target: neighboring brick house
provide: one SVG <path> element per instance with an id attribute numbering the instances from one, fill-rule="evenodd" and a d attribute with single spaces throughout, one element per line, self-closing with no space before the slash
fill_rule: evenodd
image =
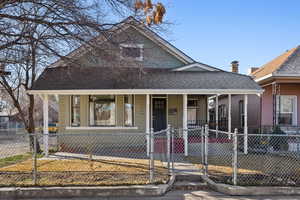
<path id="1" fill-rule="evenodd" d="M 261 126 L 271 126 L 278 125 L 285 129 L 289 129 L 292 133 L 300 124 L 300 46 L 289 50 L 285 52 L 281 55 L 259 68 L 255 70 L 250 74 L 254 79 L 264 90 L 264 92 L 261 97 Z M 257 112 L 257 110 L 253 110 L 252 112 Z"/>
<path id="2" fill-rule="evenodd" d="M 167 128 L 167 123 L 176 128 L 182 128 L 186 130 L 189 126 L 200 125 L 207 122 L 207 103 L 209 97 L 216 94 L 231 95 L 235 94 L 250 95 L 255 95 L 263 92 L 258 84 L 253 81 L 251 77 L 235 73 L 227 72 L 205 64 L 197 62 L 156 34 L 143 24 L 130 17 L 120 24 L 117 32 L 113 35 L 114 45 L 99 39 L 99 46 L 107 51 L 88 50 L 81 47 L 68 55 L 77 57 L 76 66 L 71 63 L 65 63 L 61 60 L 46 69 L 38 79 L 29 93 L 44 96 L 44 109 L 48 109 L 47 102 L 48 95 L 59 95 L 59 131 L 65 133 L 72 133 L 76 132 L 85 133 L 123 133 L 128 132 L 149 133 L 151 128 L 157 131 Z M 47 124 L 44 124 L 44 129 L 47 133 Z M 186 142 L 187 135 L 182 134 Z M 44 119 L 47 120 L 47 114 Z"/>

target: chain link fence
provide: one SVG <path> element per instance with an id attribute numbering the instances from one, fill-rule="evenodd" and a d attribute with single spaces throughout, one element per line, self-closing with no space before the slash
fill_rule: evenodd
<path id="1" fill-rule="evenodd" d="M 283 132 L 275 132 L 272 134 L 248 134 L 245 141 L 246 135 L 238 133 L 236 128 L 234 133 L 222 132 L 223 131 L 209 130 L 206 126 L 204 145 L 204 173 L 211 179 L 216 182 L 244 186 L 300 186 L 300 135 L 293 135 L 283 134 Z"/>
<path id="2" fill-rule="evenodd" d="M 81 133 L 49 134 L 47 138 L 44 134 L 21 134 L 15 135 L 12 139 L 0 140 L 0 186 L 29 186 L 33 185 L 46 186 L 92 185 L 122 185 L 145 184 L 155 184 L 164 183 L 168 181 L 171 172 L 170 165 L 170 144 L 168 149 L 167 140 L 170 140 L 170 129 L 168 129 L 157 133 L 151 132 L 150 135 L 145 133 Z M 48 146 L 49 156 L 44 155 L 47 142 Z M 147 152 L 147 145 L 149 145 L 150 153 Z M 154 143 L 151 149 L 151 141 Z M 154 138 L 148 141 L 147 138 Z"/>
<path id="3" fill-rule="evenodd" d="M 251 185 L 274 186 L 300 186 L 300 135 L 290 135 L 268 134 L 254 134 L 248 135 L 248 152 L 244 153 L 243 147 L 244 147 L 243 143 L 238 142 L 244 140 L 244 136 L 240 134 L 237 135 L 238 141 L 237 164 L 237 185 Z"/>
<path id="4" fill-rule="evenodd" d="M 205 143 L 206 149 L 205 153 L 207 157 L 206 159 L 206 165 L 207 175 L 214 180 L 217 180 L 223 183 L 231 183 L 232 179 L 233 169 L 233 150 L 234 146 L 233 139 L 232 135 L 226 132 L 211 130 L 206 130 L 207 134 L 205 138 Z"/>
<path id="5" fill-rule="evenodd" d="M 94 185 L 110 185 L 155 184 L 167 182 L 169 177 L 174 171 L 174 165 L 178 163 L 191 163 L 199 167 L 199 171 L 203 169 L 203 173 L 216 182 L 235 185 L 252 186 L 256 185 L 271 186 L 300 186 L 300 135 L 286 134 L 280 130 L 274 131 L 270 134 L 248 134 L 247 137 L 236 129 L 234 133 L 212 130 L 205 126 L 185 130 L 168 128 L 159 132 L 141 133 L 71 133 L 49 134 L 47 138 L 44 134 L 16 134 L 0 138 L 0 186 L 24 186 L 39 185 L 43 186 Z M 48 156 L 44 156 L 46 148 L 49 152 Z"/>

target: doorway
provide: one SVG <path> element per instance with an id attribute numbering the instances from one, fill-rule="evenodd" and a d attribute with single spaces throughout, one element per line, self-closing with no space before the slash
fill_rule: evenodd
<path id="1" fill-rule="evenodd" d="M 167 99 L 165 98 L 153 98 L 152 101 L 152 122 L 153 128 L 155 132 L 158 131 L 163 130 L 167 128 L 167 114 L 166 110 L 167 104 Z"/>

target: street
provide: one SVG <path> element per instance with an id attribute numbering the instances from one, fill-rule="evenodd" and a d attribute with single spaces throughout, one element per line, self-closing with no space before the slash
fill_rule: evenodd
<path id="1" fill-rule="evenodd" d="M 29 138 L 24 135 L 13 135 L 15 136 L 5 137 L 0 137 L 0 159 L 3 158 L 9 157 L 11 156 L 23 154 L 30 151 L 28 139 Z"/>

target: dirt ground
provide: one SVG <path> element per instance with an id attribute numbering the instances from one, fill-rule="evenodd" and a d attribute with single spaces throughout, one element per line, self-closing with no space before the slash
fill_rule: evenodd
<path id="1" fill-rule="evenodd" d="M 43 186 L 66 185 L 124 185 L 145 184 L 149 183 L 149 160 L 138 159 L 106 160 L 92 160 L 92 161 L 81 159 L 38 159 L 37 162 L 37 184 Z M 16 185 L 29 186 L 33 184 L 33 175 L 32 170 L 33 162 L 32 158 L 28 160 L 0 168 L 0 179 L 1 181 L 0 185 Z M 163 167 L 161 162 L 155 161 L 155 183 L 165 183 L 168 179 L 167 169 Z"/>

